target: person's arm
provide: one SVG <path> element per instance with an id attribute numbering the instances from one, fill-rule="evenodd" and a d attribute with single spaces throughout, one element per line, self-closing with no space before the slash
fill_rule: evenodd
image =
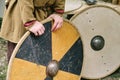
<path id="1" fill-rule="evenodd" d="M 37 36 L 42 35 L 44 33 L 45 29 L 43 25 L 38 21 L 36 19 L 36 17 L 35 19 L 33 12 L 34 14 L 34 7 L 33 0 L 18 0 L 19 5 L 21 14 L 21 18 L 23 22 L 23 24 L 25 27 L 27 29 L 33 33 Z"/>
<path id="2" fill-rule="evenodd" d="M 66 0 L 56 0 L 54 7 L 55 13 L 60 14 L 58 15 L 62 15 L 64 13 L 65 1 Z"/>
<path id="3" fill-rule="evenodd" d="M 51 15 L 47 18 L 53 18 L 54 19 L 54 23 L 52 29 L 52 31 L 54 31 L 62 27 L 63 21 L 62 15 L 64 12 L 65 0 L 56 0 L 56 1 L 53 8 L 54 8 L 54 12 L 55 10 L 54 14 Z"/>
<path id="4" fill-rule="evenodd" d="M 19 8 L 20 6 L 20 13 L 21 11 L 20 15 L 21 13 L 21 18 L 23 22 L 23 24 L 24 24 L 31 21 L 36 20 L 36 19 L 33 14 L 34 10 L 33 0 L 18 0 Z"/>

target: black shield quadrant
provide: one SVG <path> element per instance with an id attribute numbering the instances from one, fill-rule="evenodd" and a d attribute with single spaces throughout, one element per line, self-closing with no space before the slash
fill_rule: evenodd
<path id="1" fill-rule="evenodd" d="M 33 34 L 32 33 L 28 36 L 19 49 L 16 55 L 16 58 L 18 58 L 29 61 L 35 63 L 39 65 L 43 65 L 45 66 L 47 65 L 50 60 L 51 62 L 52 56 L 52 54 L 51 45 L 52 47 L 51 42 L 51 22 L 47 22 L 49 23 L 44 24 L 45 28 L 45 32 L 44 34 L 40 36 L 36 36 Z"/>

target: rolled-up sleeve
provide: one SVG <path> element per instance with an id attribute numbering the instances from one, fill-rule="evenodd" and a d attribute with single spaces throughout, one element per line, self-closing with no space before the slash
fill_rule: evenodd
<path id="1" fill-rule="evenodd" d="M 65 0 L 56 0 L 54 9 L 56 13 L 61 14 L 65 13 L 64 12 Z"/>
<path id="2" fill-rule="evenodd" d="M 34 9 L 33 0 L 18 0 L 19 5 L 21 14 L 21 18 L 23 22 L 23 24 L 24 24 L 31 21 L 36 20 L 36 17 L 35 19 L 33 12 L 34 14 Z"/>

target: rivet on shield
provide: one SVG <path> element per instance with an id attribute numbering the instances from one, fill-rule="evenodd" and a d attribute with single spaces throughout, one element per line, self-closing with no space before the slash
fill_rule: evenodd
<path id="1" fill-rule="evenodd" d="M 52 60 L 52 62 L 51 60 L 46 68 L 46 72 L 49 77 L 54 77 L 57 73 L 59 69 L 59 66 L 58 61 L 54 60 Z"/>
<path id="2" fill-rule="evenodd" d="M 93 37 L 91 41 L 91 46 L 93 50 L 97 51 L 101 50 L 104 46 L 105 45 L 105 41 L 103 37 L 98 35 L 94 37 Z"/>

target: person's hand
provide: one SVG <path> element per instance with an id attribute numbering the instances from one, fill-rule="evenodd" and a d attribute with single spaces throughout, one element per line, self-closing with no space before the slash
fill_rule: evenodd
<path id="1" fill-rule="evenodd" d="M 28 30 L 33 33 L 34 33 L 35 36 L 39 36 L 43 34 L 45 30 L 44 26 L 42 25 L 44 24 L 39 23 L 41 22 L 35 21 L 34 25 Z"/>
<path id="2" fill-rule="evenodd" d="M 52 18 L 54 21 L 54 23 L 51 30 L 54 31 L 62 27 L 63 22 L 63 18 L 57 14 L 53 14 L 48 17 L 48 18 Z"/>

